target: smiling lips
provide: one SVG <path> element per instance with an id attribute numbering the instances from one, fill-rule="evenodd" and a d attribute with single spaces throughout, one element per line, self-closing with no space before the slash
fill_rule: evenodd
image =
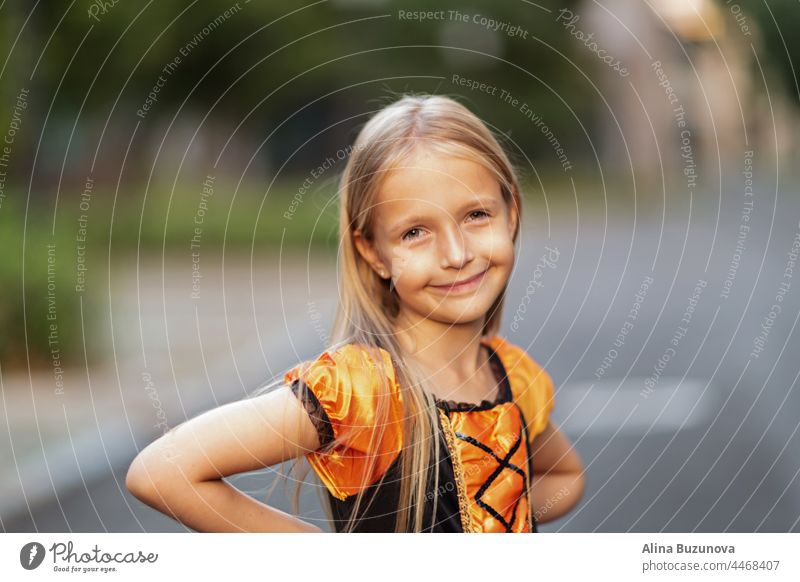
<path id="1" fill-rule="evenodd" d="M 468 279 L 451 284 L 443 285 L 433 285 L 434 288 L 445 290 L 454 291 L 471 288 L 477 285 L 486 273 L 488 269 Z"/>

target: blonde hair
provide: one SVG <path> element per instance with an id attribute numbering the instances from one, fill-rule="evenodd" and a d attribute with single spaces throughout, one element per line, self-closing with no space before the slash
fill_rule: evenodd
<path id="1" fill-rule="evenodd" d="M 403 449 L 400 455 L 400 495 L 396 525 L 396 532 L 421 531 L 432 526 L 423 522 L 430 467 L 435 472 L 433 516 L 435 520 L 439 489 L 437 468 L 442 459 L 437 431 L 438 414 L 432 396 L 424 389 L 425 377 L 405 356 L 395 335 L 394 322 L 399 310 L 399 298 L 388 280 L 381 278 L 357 251 L 352 233 L 358 229 L 368 241 L 373 237 L 375 200 L 384 178 L 421 148 L 479 163 L 496 177 L 506 204 L 518 214 L 512 239 L 515 243 L 520 229 L 521 204 L 519 183 L 511 162 L 493 134 L 480 119 L 464 106 L 451 98 L 438 95 L 406 95 L 382 109 L 367 122 L 358 134 L 340 181 L 339 242 L 339 280 L 340 298 L 329 349 L 352 343 L 381 348 L 390 354 L 403 402 Z M 506 292 L 505 286 L 485 316 L 482 336 L 497 334 Z M 376 419 L 387 418 L 389 370 L 383 370 L 382 360 L 376 352 L 373 358 L 385 383 L 376 403 Z M 367 483 L 362 484 L 345 531 L 353 531 L 362 504 Z M 387 424 L 380 422 L 373 435 L 374 442 L 381 442 Z M 328 448 L 332 448 L 348 437 L 341 435 Z M 295 508 L 298 502 L 300 481 L 294 495 Z M 363 475 L 374 474 L 370 467 Z"/>

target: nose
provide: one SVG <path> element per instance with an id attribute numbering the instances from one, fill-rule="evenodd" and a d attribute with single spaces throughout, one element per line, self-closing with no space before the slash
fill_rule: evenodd
<path id="1" fill-rule="evenodd" d="M 474 259 L 474 255 L 462 230 L 456 225 L 452 225 L 443 231 L 440 244 L 441 258 L 440 266 L 444 269 L 451 268 L 461 269 Z"/>

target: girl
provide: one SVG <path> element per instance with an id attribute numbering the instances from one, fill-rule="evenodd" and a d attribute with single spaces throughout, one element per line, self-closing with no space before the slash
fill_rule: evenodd
<path id="1" fill-rule="evenodd" d="M 497 335 L 519 227 L 521 197 L 515 171 L 494 136 L 476 116 L 454 100 L 441 96 L 406 96 L 378 112 L 359 133 L 340 182 L 340 303 L 329 350 L 286 371 L 275 390 L 259 390 L 255 397 L 223 406 L 178 426 L 142 451 L 132 463 L 126 486 L 137 498 L 195 529 L 206 531 L 322 531 L 317 527 L 243 494 L 221 479 L 227 475 L 259 469 L 304 455 L 326 488 L 334 528 L 340 532 L 536 532 L 537 524 L 560 517 L 576 504 L 585 489 L 582 462 L 562 433 L 549 421 L 554 396 L 551 377 L 518 346 Z"/>

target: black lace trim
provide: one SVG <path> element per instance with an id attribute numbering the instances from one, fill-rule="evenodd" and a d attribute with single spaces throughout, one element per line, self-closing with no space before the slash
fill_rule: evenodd
<path id="1" fill-rule="evenodd" d="M 488 344 L 486 347 L 489 352 L 489 362 L 496 379 L 500 384 L 496 398 L 493 400 L 484 399 L 479 403 L 458 402 L 453 400 L 444 400 L 434 396 L 435 403 L 446 411 L 468 412 L 472 411 L 487 410 L 505 402 L 509 402 L 513 400 L 510 384 L 506 370 L 499 355 Z"/>
<path id="2" fill-rule="evenodd" d="M 315 394 L 303 381 L 298 378 L 291 383 L 291 390 L 301 401 L 317 431 L 320 443 L 320 449 L 326 448 L 334 439 L 334 434 L 330 419 Z"/>

